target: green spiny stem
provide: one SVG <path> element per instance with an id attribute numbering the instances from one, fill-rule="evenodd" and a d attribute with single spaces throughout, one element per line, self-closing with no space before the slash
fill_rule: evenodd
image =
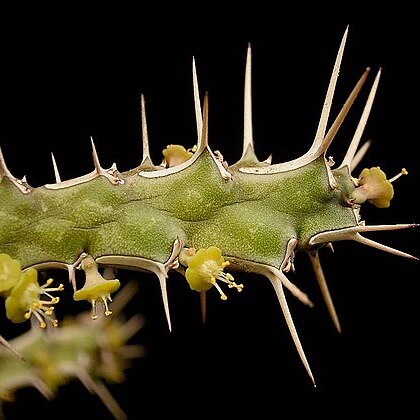
<path id="1" fill-rule="evenodd" d="M 201 109 L 195 60 L 192 65 L 194 101 L 197 129 L 197 144 L 191 157 L 189 152 L 171 156 L 176 148 L 165 148 L 164 164 L 155 166 L 150 158 L 144 96 L 141 97 L 142 112 L 143 158 L 137 168 L 120 173 L 114 164 L 109 170 L 102 167 L 92 138 L 93 172 L 75 179 L 62 181 L 53 158 L 56 183 L 32 189 L 25 179 L 19 180 L 11 174 L 0 150 L 0 252 L 19 261 L 23 269 L 63 268 L 68 270 L 70 279 L 76 289 L 74 270 L 81 267 L 89 275 L 82 262 L 87 257 L 95 266 L 95 277 L 102 286 L 112 284 L 99 275 L 96 265 L 155 272 L 159 280 L 168 324 L 171 329 L 166 283 L 170 269 L 176 269 L 185 273 L 192 288 L 202 293 L 210 283 L 225 297 L 216 280 L 219 275 L 231 287 L 238 287 L 228 273 L 214 275 L 214 269 L 220 263 L 212 258 L 200 262 L 202 268 L 190 267 L 188 259 L 182 260 L 182 249 L 195 249 L 202 254 L 217 249 L 224 261 L 231 263 L 231 269 L 264 274 L 273 285 L 297 350 L 310 377 L 314 379 L 295 328 L 285 297 L 283 286 L 305 303 L 310 304 L 309 298 L 288 280 L 284 273 L 294 268 L 294 254 L 303 250 L 315 256 L 318 249 L 336 240 L 352 240 L 402 256 L 414 257 L 361 236 L 360 232 L 414 227 L 416 224 L 365 226 L 360 214 L 361 205 L 367 201 L 379 207 L 388 207 L 394 193 L 391 182 L 379 168 L 365 169 L 357 179 L 351 173 L 368 147 L 357 149 L 370 112 L 379 81 L 380 71 L 376 77 L 355 134 L 341 166 L 334 170 L 334 159 L 326 159 L 326 153 L 368 77 L 369 68 L 362 75 L 331 125 L 327 127 L 347 35 L 346 29 L 339 48 L 314 141 L 308 152 L 295 160 L 273 164 L 269 161 L 260 162 L 255 154 L 252 130 L 251 79 L 251 50 L 249 46 L 245 77 L 244 136 L 242 156 L 235 164 L 229 166 L 220 152 L 213 152 L 209 145 L 208 130 L 208 94 Z M 325 285 L 319 260 L 313 256 L 318 278 Z M 8 275 L 3 285 L 14 281 Z M 193 275 L 187 275 L 188 269 L 196 270 Z M 332 314 L 332 303 L 328 297 L 328 305 Z"/>

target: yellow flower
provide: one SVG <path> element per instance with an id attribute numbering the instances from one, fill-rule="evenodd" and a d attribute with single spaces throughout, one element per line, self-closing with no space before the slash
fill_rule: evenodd
<path id="1" fill-rule="evenodd" d="M 120 283 L 118 279 L 108 280 L 102 277 L 98 271 L 97 264 L 91 256 L 86 256 L 81 263 L 81 268 L 85 273 L 86 277 L 85 284 L 82 289 L 76 291 L 73 296 L 74 300 L 78 301 L 81 300 L 86 300 L 90 302 L 92 306 L 92 319 L 98 319 L 96 308 L 97 302 L 100 301 L 104 308 L 104 313 L 107 317 L 112 314 L 108 307 L 108 301 L 112 301 L 110 294 L 119 289 Z"/>
<path id="2" fill-rule="evenodd" d="M 50 279 L 41 287 L 38 282 L 38 272 L 32 267 L 22 271 L 19 279 L 7 298 L 5 304 L 7 318 L 16 323 L 23 322 L 33 316 L 38 320 L 41 328 L 46 328 L 46 320 L 50 321 L 55 328 L 58 324 L 57 320 L 52 317 L 54 309 L 54 305 L 59 302 L 59 298 L 51 295 L 50 292 L 59 291 L 63 291 L 64 287 L 61 283 L 58 287 L 49 287 L 54 280 Z M 46 295 L 50 300 L 42 300 L 41 296 Z"/>
<path id="3" fill-rule="evenodd" d="M 185 276 L 192 290 L 201 292 L 209 290 L 213 285 L 219 292 L 222 299 L 226 301 L 227 297 L 217 283 L 218 280 L 227 284 L 229 288 L 235 287 L 240 292 L 244 288 L 242 284 L 236 284 L 232 275 L 223 271 L 225 267 L 229 265 L 229 261 L 225 261 L 220 249 L 215 246 L 210 246 L 208 249 L 202 248 L 196 252 L 194 248 L 190 248 L 182 250 L 179 256 L 180 263 L 188 267 L 185 272 Z"/>
<path id="4" fill-rule="evenodd" d="M 171 167 L 176 166 L 188 160 L 193 154 L 191 149 L 186 150 L 184 146 L 171 144 L 166 147 L 163 151 L 164 161 L 166 167 Z"/>
<path id="5" fill-rule="evenodd" d="M 385 173 L 378 167 L 373 167 L 370 169 L 366 168 L 362 170 L 358 180 L 358 187 L 354 189 L 350 198 L 355 204 L 360 204 L 368 201 L 379 208 L 385 208 L 390 206 L 390 202 L 394 194 L 394 190 L 392 184 L 387 178 Z"/>
<path id="6" fill-rule="evenodd" d="M 21 272 L 21 266 L 19 260 L 13 258 L 7 254 L 1 253 L 0 256 L 0 293 L 7 291 L 14 287 L 19 279 Z"/>

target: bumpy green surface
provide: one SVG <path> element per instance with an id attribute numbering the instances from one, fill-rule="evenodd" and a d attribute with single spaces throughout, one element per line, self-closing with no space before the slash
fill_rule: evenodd
<path id="1" fill-rule="evenodd" d="M 45 262 L 55 261 L 72 264 L 83 251 L 95 257 L 107 255 L 135 256 L 163 263 L 169 258 L 174 240 L 179 237 L 186 246 L 202 247 L 216 246 L 220 248 L 224 256 L 265 264 L 278 268 L 285 256 L 287 242 L 292 238 L 298 239 L 300 248 L 305 248 L 310 237 L 320 232 L 357 225 L 353 211 L 344 201 L 340 190 L 330 188 L 325 161 L 322 156 L 308 165 L 291 171 L 271 174 L 249 174 L 235 171 L 231 180 L 223 179 L 209 151 L 205 150 L 192 165 L 177 173 L 157 178 L 144 178 L 138 175 L 121 175 L 125 182 L 121 185 L 114 185 L 104 177 L 98 177 L 87 182 L 56 190 L 39 187 L 24 195 L 5 176 L 0 185 L 0 251 L 20 260 L 23 267 Z"/>

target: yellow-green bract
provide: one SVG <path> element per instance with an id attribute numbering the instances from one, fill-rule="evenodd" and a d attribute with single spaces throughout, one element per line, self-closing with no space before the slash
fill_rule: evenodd
<path id="1" fill-rule="evenodd" d="M 15 178 L 7 168 L 4 157 L 0 153 L 0 252 L 20 261 L 23 270 L 32 267 L 38 269 L 59 268 L 68 269 L 70 280 L 76 290 L 74 270 L 81 265 L 87 276 L 87 284 L 91 281 L 82 263 L 88 256 L 100 267 L 111 267 L 150 271 L 156 274 L 160 283 L 166 316 L 171 329 L 166 283 L 170 269 L 185 273 L 192 288 L 203 293 L 209 288 L 205 283 L 218 287 L 221 297 L 226 297 L 218 283 L 227 283 L 228 287 L 242 290 L 224 270 L 247 271 L 265 275 L 273 286 L 299 354 L 311 378 L 315 382 L 292 320 L 284 292 L 284 286 L 305 304 L 312 305 L 308 297 L 289 280 L 286 273 L 294 268 L 294 253 L 302 251 L 308 252 L 336 328 L 340 327 L 328 290 L 318 256 L 318 249 L 335 241 L 352 240 L 398 255 L 415 258 L 405 253 L 378 243 L 362 236 L 363 232 L 409 228 L 412 224 L 366 226 L 360 214 L 360 207 L 366 200 L 380 207 L 387 207 L 393 196 L 392 179 L 388 180 L 379 168 L 365 169 L 358 178 L 351 175 L 368 148 L 369 142 L 359 146 L 380 79 L 380 71 L 375 77 L 365 107 L 346 155 L 338 165 L 326 156 L 326 152 L 367 78 L 369 69 L 363 73 L 333 123 L 327 126 L 347 34 L 346 30 L 339 48 L 319 123 L 312 146 L 303 156 L 287 162 L 271 164 L 271 158 L 261 162 L 255 155 L 252 132 L 251 81 L 251 51 L 249 47 L 245 78 L 244 139 L 242 156 L 236 163 L 229 165 L 220 153 L 212 151 L 208 142 L 208 100 L 206 95 L 202 111 L 195 66 L 193 61 L 193 81 L 197 128 L 197 144 L 193 151 L 172 164 L 166 155 L 162 165 L 155 165 L 150 158 L 147 133 L 144 98 L 142 98 L 143 136 L 143 160 L 138 167 L 126 172 L 119 172 L 115 166 L 105 170 L 100 163 L 92 140 L 94 169 L 91 173 L 72 180 L 62 180 L 54 162 L 57 182 L 33 189 L 26 181 Z M 106 306 L 111 283 L 98 275 L 95 264 L 92 274 L 103 289 L 96 296 L 88 295 L 94 308 L 98 300 Z M 204 258 L 197 263 L 194 258 L 196 249 Z M 187 269 L 196 270 L 189 277 Z"/>

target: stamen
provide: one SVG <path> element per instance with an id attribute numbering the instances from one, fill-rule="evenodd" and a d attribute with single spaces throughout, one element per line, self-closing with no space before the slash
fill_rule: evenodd
<path id="1" fill-rule="evenodd" d="M 229 288 L 235 288 L 239 291 L 237 292 L 241 292 L 244 286 L 242 285 L 244 284 L 236 284 L 232 275 L 228 273 L 225 273 L 222 271 L 221 270 L 217 277 L 217 279 L 227 284 Z"/>
<path id="2" fill-rule="evenodd" d="M 216 289 L 217 289 L 220 294 L 221 299 L 223 300 L 227 300 L 227 296 L 224 293 L 220 287 L 216 282 L 216 278 L 215 280 L 213 276 L 214 283 L 213 281 L 212 283 Z"/>
<path id="3" fill-rule="evenodd" d="M 25 318 L 29 319 L 29 318 L 31 315 L 32 314 L 36 317 L 39 322 L 39 324 L 40 328 L 44 329 L 46 328 L 46 324 L 43 320 L 41 316 L 38 311 L 32 310 L 25 314 Z"/>
<path id="4" fill-rule="evenodd" d="M 90 300 L 92 308 L 91 311 L 91 318 L 92 320 L 96 320 L 98 318 L 97 314 L 96 303 L 96 299 L 92 299 Z"/>
<path id="5" fill-rule="evenodd" d="M 52 326 L 57 327 L 58 325 L 58 321 L 52 317 L 54 310 L 54 306 L 49 306 L 58 303 L 59 299 L 58 297 L 51 297 L 51 301 L 46 301 L 40 300 L 33 302 L 30 306 L 29 310 L 25 313 L 24 318 L 29 319 L 31 315 L 35 316 L 39 322 L 41 328 L 46 328 L 46 324 L 44 320 L 45 319 L 51 322 Z M 42 286 L 39 288 L 42 289 Z"/>
<path id="6" fill-rule="evenodd" d="M 101 302 L 104 309 L 105 316 L 108 316 L 112 314 L 108 306 L 108 301 L 112 302 L 110 294 L 116 291 L 120 287 L 120 283 L 118 279 L 106 279 L 99 273 L 97 264 L 92 256 L 87 255 L 81 262 L 81 268 L 85 273 L 86 277 L 84 286 L 74 293 L 73 297 L 76 301 L 81 300 L 86 300 L 90 302 L 92 306 L 92 313 L 91 317 L 94 321 L 98 318 L 97 313 L 97 301 Z"/>
<path id="7" fill-rule="evenodd" d="M 194 153 L 196 152 L 198 147 L 197 148 L 197 144 L 195 144 L 192 148 L 188 148 L 187 151 L 188 152 Z"/>
<path id="8" fill-rule="evenodd" d="M 230 263 L 224 259 L 219 248 L 212 246 L 206 249 L 202 248 L 197 251 L 193 248 L 186 248 L 181 251 L 179 255 L 179 263 L 188 267 L 185 272 L 185 276 L 190 286 L 190 288 L 199 292 L 204 292 L 208 290 L 214 285 L 219 292 L 222 300 L 226 300 L 227 296 L 223 292 L 217 283 L 217 279 L 227 284 L 229 288 L 236 288 L 240 292 L 244 288 L 243 284 L 236 284 L 232 275 L 223 271 Z"/>
<path id="9" fill-rule="evenodd" d="M 402 168 L 401 172 L 396 175 L 390 179 L 388 181 L 392 183 L 393 182 L 397 179 L 404 175 L 408 175 L 408 170 L 407 172 L 406 168 Z"/>
<path id="10" fill-rule="evenodd" d="M 104 312 L 105 316 L 108 316 L 112 314 L 112 312 L 113 311 L 109 310 L 107 299 L 111 302 L 112 302 L 112 300 L 110 296 L 106 297 L 102 296 L 102 303 L 104 308 Z"/>
<path id="11" fill-rule="evenodd" d="M 28 268 L 22 272 L 19 280 L 6 300 L 6 314 L 8 318 L 14 322 L 22 322 L 28 319 L 33 315 L 37 320 L 41 328 L 46 328 L 47 325 L 45 321 L 49 321 L 55 328 L 59 322 L 52 316 L 54 312 L 54 305 L 58 303 L 60 299 L 51 295 L 49 292 L 62 291 L 65 287 L 61 284 L 57 287 L 49 287 L 54 280 L 48 279 L 46 283 L 40 286 L 38 282 L 38 272 L 33 268 Z M 42 300 L 41 297 L 43 295 L 47 296 L 50 300 Z"/>

